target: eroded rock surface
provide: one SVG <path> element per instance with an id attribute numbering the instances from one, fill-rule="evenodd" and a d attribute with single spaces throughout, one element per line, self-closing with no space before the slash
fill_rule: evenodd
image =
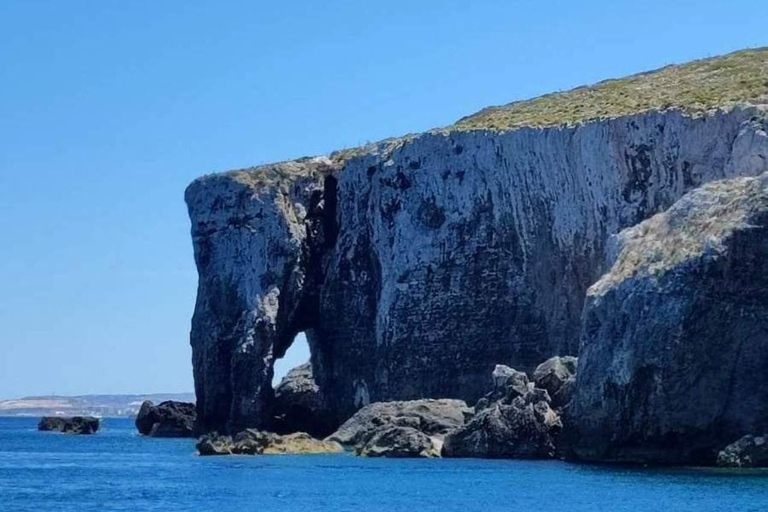
<path id="1" fill-rule="evenodd" d="M 493 372 L 493 380 L 494 386 L 491 392 L 478 402 L 474 417 L 464 425 L 452 431 L 446 436 L 441 454 L 446 457 L 508 458 L 551 458 L 555 456 L 557 445 L 557 439 L 563 427 L 560 417 L 550 406 L 551 398 L 546 390 L 535 387 L 525 374 L 500 364 Z"/>
<path id="2" fill-rule="evenodd" d="M 135 421 L 136 427 L 141 434 L 156 437 L 193 437 L 195 433 L 196 411 L 195 404 L 175 401 L 166 401 L 156 405 L 147 400 L 143 402 Z"/>
<path id="3" fill-rule="evenodd" d="M 426 399 L 401 402 L 387 402 L 370 404 L 359 411 L 348 420 L 335 432 L 328 439 L 350 448 L 363 455 L 394 456 L 433 456 L 440 453 L 441 440 L 449 432 L 463 425 L 472 411 L 463 401 L 448 399 Z"/>
<path id="4" fill-rule="evenodd" d="M 100 422 L 98 418 L 87 416 L 62 417 L 57 416 L 44 417 L 38 422 L 38 431 L 55 431 L 67 434 L 74 434 L 87 435 L 94 434 L 99 430 Z"/>
<path id="5" fill-rule="evenodd" d="M 356 451 L 358 455 L 369 457 L 408 458 L 424 458 L 439 457 L 441 453 L 442 441 L 436 437 L 431 437 L 413 427 L 403 426 L 389 426 L 377 430 L 365 443 L 358 447 Z"/>
<path id="6" fill-rule="evenodd" d="M 764 436 L 748 435 L 729 445 L 718 454 L 717 465 L 723 467 L 768 467 L 768 439 Z"/>
<path id="7" fill-rule="evenodd" d="M 576 387 L 576 380 L 578 365 L 578 358 L 571 356 L 555 356 L 536 367 L 533 373 L 533 380 L 536 387 L 546 390 L 552 399 L 552 406 L 558 409 L 567 405 L 571 400 Z"/>
<path id="8" fill-rule="evenodd" d="M 298 432 L 286 435 L 281 435 L 270 432 L 248 429 L 233 436 L 222 436 L 214 433 L 202 436 L 198 441 L 197 448 L 200 455 L 222 455 L 301 454 L 325 454 L 342 452 L 343 448 L 338 443 L 316 439 L 306 433 Z"/>
<path id="9" fill-rule="evenodd" d="M 768 430 L 768 275 L 768 175 L 712 182 L 686 195 L 665 212 L 622 232 L 616 239 L 611 269 L 589 290 L 584 315 L 577 390 L 567 435 L 573 434 L 575 456 L 583 459 L 653 463 L 714 464 L 720 448 L 747 434 Z"/>

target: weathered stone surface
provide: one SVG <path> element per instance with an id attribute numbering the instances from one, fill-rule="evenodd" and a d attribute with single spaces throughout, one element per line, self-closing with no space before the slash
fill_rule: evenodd
<path id="1" fill-rule="evenodd" d="M 404 458 L 424 458 L 439 457 L 442 445 L 441 440 L 434 439 L 413 427 L 401 426 L 389 426 L 378 430 L 362 445 L 356 451 L 358 455 L 369 457 Z"/>
<path id="2" fill-rule="evenodd" d="M 567 434 L 573 441 L 574 454 L 582 459 L 655 463 L 714 464 L 720 448 L 748 433 L 768 431 L 768 260 L 768 173 L 756 177 L 725 180 L 708 184 L 686 195 L 667 211 L 625 231 L 617 237 L 612 267 L 589 291 L 585 310 L 577 389 Z"/>
<path id="3" fill-rule="evenodd" d="M 332 433 L 336 426 L 333 415 L 329 410 L 325 397 L 315 382 L 312 373 L 312 367 L 310 363 L 306 363 L 291 370 L 283 379 L 275 390 L 275 398 L 274 409 L 275 419 L 274 430 L 278 433 L 284 434 L 296 432 L 306 432 L 319 438 L 325 437 Z"/>
<path id="4" fill-rule="evenodd" d="M 43 431 L 56 431 L 68 434 L 78 434 L 87 435 L 94 434 L 99 430 L 100 422 L 98 418 L 87 416 L 61 417 L 56 416 L 51 417 L 43 417 L 38 424 L 38 430 Z"/>
<path id="5" fill-rule="evenodd" d="M 524 373 L 499 364 L 493 372 L 493 389 L 477 403 L 475 416 L 464 425 L 448 433 L 444 441 L 442 455 L 446 457 L 509 458 L 550 458 L 555 455 L 557 439 L 563 427 L 560 417 L 550 406 L 550 396 L 546 390 L 535 387 Z"/>
<path id="6" fill-rule="evenodd" d="M 237 431 L 246 426 L 268 427 L 273 417 L 272 365 L 299 331 L 307 331 L 314 376 L 338 424 L 368 403 L 429 397 L 454 397 L 473 402 L 486 393 L 486 376 L 498 362 L 531 372 L 539 362 L 558 354 L 578 354 L 581 314 L 587 288 L 605 272 L 609 237 L 669 207 L 686 192 L 712 180 L 758 174 L 768 167 L 768 140 L 764 110 L 759 107 L 739 106 L 694 117 L 673 109 L 559 127 L 508 130 L 438 131 L 378 144 L 325 159 L 308 159 L 201 178 L 192 183 L 186 193 L 200 282 L 192 332 L 198 412 L 203 430 Z"/>
<path id="7" fill-rule="evenodd" d="M 452 430 L 463 425 L 467 416 L 471 415 L 472 411 L 463 401 L 448 399 L 426 399 L 402 402 L 386 402 L 370 404 L 359 411 L 348 420 L 333 434 L 327 439 L 349 447 L 354 447 L 359 452 L 375 436 L 382 431 L 397 427 L 408 428 L 418 431 L 428 437 L 440 438 Z"/>
<path id="8" fill-rule="evenodd" d="M 200 438 L 197 444 L 197 448 L 200 455 L 229 455 L 234 454 L 238 455 L 279 454 L 325 454 L 342 452 L 343 448 L 338 443 L 316 439 L 305 433 L 301 432 L 284 435 L 250 429 L 238 433 L 234 438 L 215 434 L 205 435 Z"/>
<path id="9" fill-rule="evenodd" d="M 552 405 L 556 408 L 561 408 L 569 403 L 575 390 L 576 378 L 578 363 L 578 358 L 571 356 L 565 356 L 563 357 L 555 356 L 536 367 L 533 376 L 534 386 L 547 390 L 552 400 Z"/>
<path id="10" fill-rule="evenodd" d="M 156 437 L 194 437 L 196 414 L 195 404 L 182 402 L 170 401 L 162 402 L 156 406 L 149 400 L 143 402 L 135 421 L 136 427 L 141 434 Z"/>
<path id="11" fill-rule="evenodd" d="M 764 436 L 746 435 L 737 441 L 729 445 L 718 454 L 717 465 L 723 467 L 768 467 L 768 439 Z"/>

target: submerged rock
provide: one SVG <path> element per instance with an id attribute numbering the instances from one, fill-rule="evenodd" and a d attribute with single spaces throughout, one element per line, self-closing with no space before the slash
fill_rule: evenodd
<path id="1" fill-rule="evenodd" d="M 419 457 L 439 454 L 440 440 L 450 431 L 463 425 L 473 411 L 463 401 L 450 399 L 426 399 L 402 402 L 387 402 L 373 403 L 361 409 L 327 439 L 351 448 L 362 455 L 402 457 L 409 456 Z"/>
<path id="2" fill-rule="evenodd" d="M 81 434 L 85 435 L 94 434 L 99 430 L 100 422 L 98 418 L 86 416 L 63 417 L 56 416 L 52 417 L 44 417 L 38 422 L 38 431 L 56 431 L 68 434 Z"/>
<path id="3" fill-rule="evenodd" d="M 195 404 L 175 401 L 165 401 L 156 406 L 149 400 L 143 402 L 135 421 L 136 427 L 141 434 L 156 437 L 194 437 L 196 416 Z"/>
<path id="4" fill-rule="evenodd" d="M 609 271 L 589 290 L 584 315 L 577 390 L 569 412 L 571 420 L 566 433 L 576 457 L 590 460 L 672 464 L 715 464 L 719 449 L 748 432 L 768 432 L 768 220 L 768 174 L 757 177 L 726 180 L 707 184 L 683 197 L 667 211 L 621 233 L 616 239 L 615 256 Z"/>
<path id="5" fill-rule="evenodd" d="M 233 437 L 214 434 L 202 436 L 197 443 L 197 448 L 200 455 L 224 455 L 237 454 L 248 455 L 271 454 L 325 454 L 342 452 L 343 448 L 337 443 L 316 439 L 305 433 L 301 432 L 284 435 L 250 429 L 246 429 Z"/>
<path id="6" fill-rule="evenodd" d="M 723 467 L 768 467 L 768 439 L 764 436 L 748 435 L 729 445 L 718 454 L 717 465 Z"/>
<path id="7" fill-rule="evenodd" d="M 274 412 L 276 420 L 273 426 L 275 431 L 282 434 L 296 432 L 305 432 L 320 438 L 329 435 L 337 424 L 333 415 L 329 410 L 324 396 L 314 380 L 311 363 L 308 362 L 290 370 L 280 383 L 275 390 Z"/>

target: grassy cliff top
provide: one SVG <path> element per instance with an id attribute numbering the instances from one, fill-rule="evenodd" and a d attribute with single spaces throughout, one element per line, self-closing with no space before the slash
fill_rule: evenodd
<path id="1" fill-rule="evenodd" d="M 607 80 L 591 86 L 580 87 L 569 91 L 549 94 L 536 98 L 488 108 L 460 120 L 447 130 L 497 129 L 502 130 L 526 126 L 547 126 L 571 124 L 595 119 L 616 117 L 649 111 L 677 108 L 690 113 L 703 112 L 742 103 L 768 103 L 768 47 L 738 51 L 726 55 L 670 66 L 620 79 Z"/>
<path id="2" fill-rule="evenodd" d="M 768 104 L 768 47 L 738 51 L 730 54 L 667 67 L 619 79 L 606 80 L 597 84 L 486 109 L 462 119 L 453 125 L 432 131 L 446 133 L 469 130 L 509 130 L 522 127 L 541 127 L 567 125 L 598 119 L 618 117 L 656 110 L 678 109 L 691 114 L 706 112 L 719 108 L 729 108 L 739 104 Z M 326 157 L 305 158 L 242 169 L 226 173 L 243 183 L 256 187 L 271 186 L 278 183 L 288 186 L 299 178 L 312 176 L 320 177 L 343 167 L 349 159 L 372 153 L 384 154 L 419 136 L 412 134 L 402 137 L 389 139 L 364 146 L 337 151 Z"/>

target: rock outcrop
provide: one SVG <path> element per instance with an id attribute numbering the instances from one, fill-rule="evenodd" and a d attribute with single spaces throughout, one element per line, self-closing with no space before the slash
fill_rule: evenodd
<path id="1" fill-rule="evenodd" d="M 403 458 L 424 458 L 439 457 L 441 453 L 442 442 L 438 439 L 429 436 L 416 428 L 404 426 L 391 426 L 376 430 L 372 436 L 363 444 L 357 448 L 356 453 L 361 456 L 370 457 Z"/>
<path id="2" fill-rule="evenodd" d="M 568 430 L 577 457 L 591 460 L 654 463 L 714 464 L 720 448 L 748 433 L 768 431 L 768 281 L 768 173 L 757 177 L 733 179 L 707 184 L 683 197 L 667 211 L 617 235 L 612 267 L 588 292 L 584 316 L 577 391 L 572 405 L 574 422 Z"/>
<path id="3" fill-rule="evenodd" d="M 474 417 L 463 426 L 452 431 L 446 436 L 441 455 L 449 457 L 504 458 L 551 458 L 555 456 L 558 437 L 563 427 L 560 417 L 550 406 L 551 398 L 545 389 L 537 388 L 528 379 L 526 374 L 504 366 L 497 366 L 493 373 L 494 389 L 477 403 Z"/>
<path id="4" fill-rule="evenodd" d="M 204 177 L 193 182 L 186 191 L 199 283 L 191 336 L 199 423 L 202 431 L 236 432 L 246 427 L 272 428 L 276 411 L 272 381 L 274 360 L 282 356 L 298 331 L 308 334 L 314 380 L 326 397 L 330 421 L 338 425 L 368 403 L 429 397 L 452 397 L 473 403 L 486 392 L 486 376 L 498 362 L 531 373 L 541 361 L 559 354 L 578 354 L 585 292 L 606 271 L 613 235 L 667 209 L 687 192 L 713 180 L 760 174 L 768 168 L 768 124 L 759 90 L 740 96 L 749 103 L 737 104 L 732 87 L 745 59 L 740 58 L 730 74 L 734 58 L 693 66 L 694 73 L 706 71 L 707 103 L 702 111 L 683 90 L 680 104 L 643 96 L 648 90 L 662 96 L 669 93 L 668 70 L 631 78 L 621 98 L 632 97 L 646 107 L 633 111 L 624 105 L 613 115 L 608 104 L 596 109 L 582 90 L 489 110 L 449 128 L 383 142 L 354 150 Z M 589 104 L 582 118 L 567 116 L 535 116 L 544 100 L 557 106 L 571 97 L 575 111 Z M 748 75 L 764 73 L 768 50 L 747 54 Z M 601 98 L 622 86 L 615 81 L 609 90 L 599 85 L 593 91 Z M 712 89 L 713 77 L 725 77 L 721 89 Z M 497 124 L 506 117 L 515 120 L 505 127 Z"/>
<path id="5" fill-rule="evenodd" d="M 332 433 L 337 426 L 333 420 L 333 415 L 330 411 L 324 396 L 315 382 L 313 377 L 311 363 L 306 363 L 291 370 L 283 379 L 275 390 L 275 397 L 274 412 L 275 418 L 274 429 L 276 433 L 285 434 L 295 432 L 305 432 L 322 439 Z"/>
<path id="6" fill-rule="evenodd" d="M 723 467 L 768 467 L 768 439 L 764 436 L 747 435 L 737 441 L 729 445 L 718 454 L 717 465 Z"/>
<path id="7" fill-rule="evenodd" d="M 569 404 L 571 400 L 576 387 L 576 380 L 578 364 L 578 358 L 571 356 L 564 356 L 566 357 L 555 356 L 536 367 L 533 373 L 533 382 L 536 387 L 546 390 L 552 399 L 552 407 L 559 409 Z"/>
<path id="8" fill-rule="evenodd" d="M 425 399 L 402 402 L 384 402 L 371 404 L 363 408 L 350 418 L 335 432 L 327 439 L 355 450 L 359 455 L 393 457 L 431 457 L 440 455 L 443 437 L 449 432 L 464 425 L 466 418 L 473 414 L 464 401 L 448 399 Z"/>
<path id="9" fill-rule="evenodd" d="M 237 454 L 241 455 L 280 454 L 325 454 L 342 452 L 343 448 L 336 442 L 319 440 L 303 432 L 298 432 L 286 435 L 280 435 L 273 433 L 248 429 L 239 433 L 234 437 L 215 434 L 204 435 L 198 440 L 197 447 L 199 455 L 228 455 Z"/>
<path id="10" fill-rule="evenodd" d="M 79 416 L 69 417 L 52 416 L 48 417 L 44 417 L 38 422 L 38 431 L 55 431 L 67 434 L 74 434 L 87 435 L 94 434 L 99 430 L 100 422 L 98 418 L 87 416 Z"/>
<path id="11" fill-rule="evenodd" d="M 165 401 L 155 406 L 152 402 L 147 400 L 143 402 L 135 421 L 136 427 L 141 434 L 156 437 L 194 437 L 195 433 L 196 412 L 195 404 L 175 401 Z"/>

